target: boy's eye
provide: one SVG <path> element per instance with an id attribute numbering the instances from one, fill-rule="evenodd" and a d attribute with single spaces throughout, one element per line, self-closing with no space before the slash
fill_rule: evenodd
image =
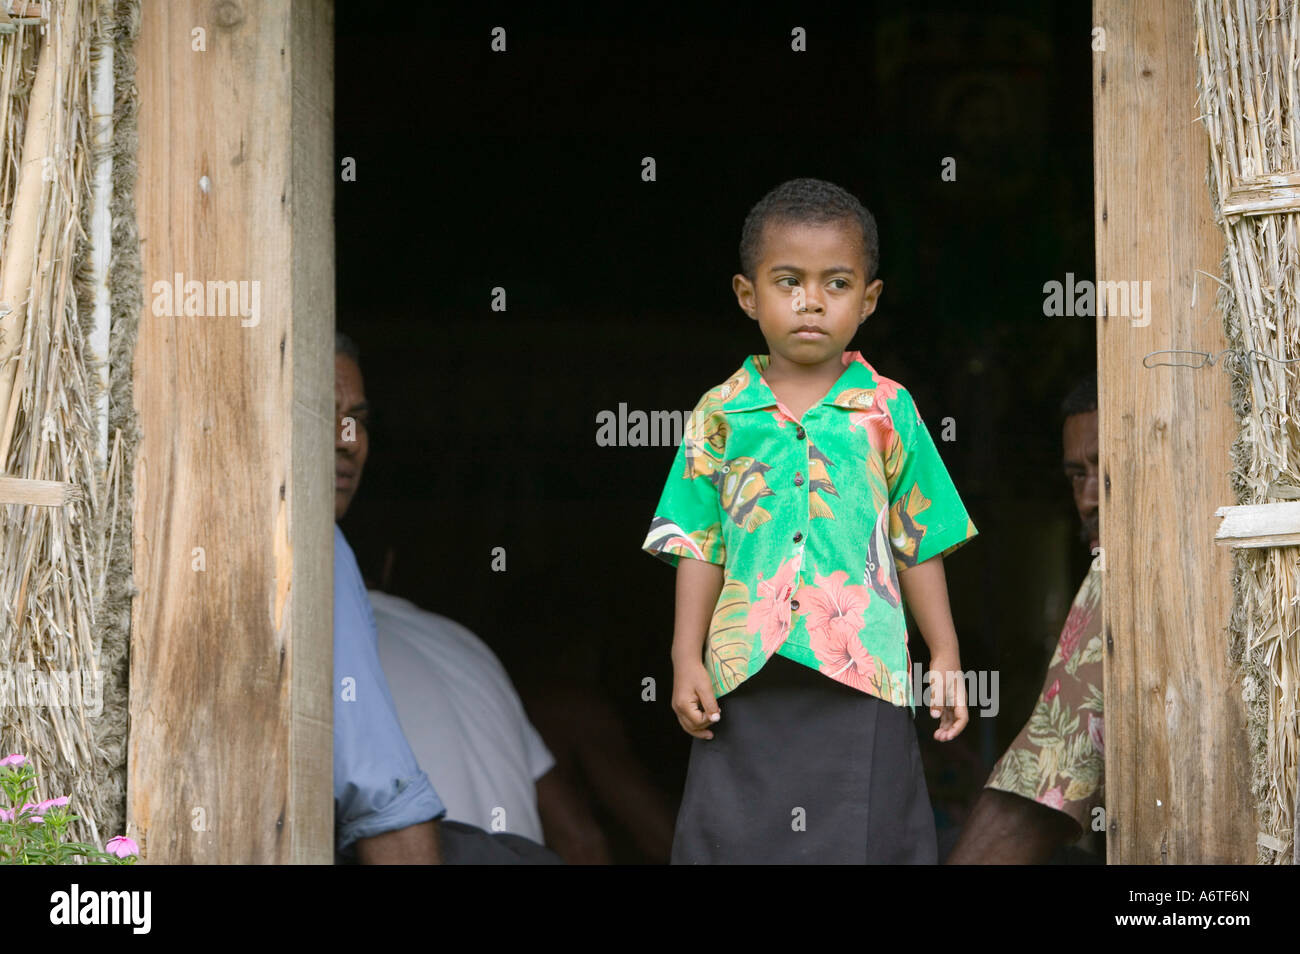
<path id="1" fill-rule="evenodd" d="M 777 285 L 787 281 L 793 282 L 797 285 L 798 280 L 792 276 L 786 276 L 777 280 Z M 794 287 L 792 286 L 785 286 L 788 287 Z"/>
<path id="2" fill-rule="evenodd" d="M 840 283 L 840 288 L 847 288 L 848 284 L 847 280 L 843 279 L 835 279 L 832 281 Z"/>

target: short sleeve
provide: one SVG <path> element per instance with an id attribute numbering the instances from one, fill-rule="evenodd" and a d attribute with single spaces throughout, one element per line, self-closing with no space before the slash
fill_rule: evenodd
<path id="1" fill-rule="evenodd" d="M 556 760 L 545 744 L 540 735 L 525 715 L 523 724 L 525 751 L 530 775 L 534 781 L 539 780 L 556 765 Z"/>
<path id="2" fill-rule="evenodd" d="M 890 408 L 896 438 L 887 455 L 886 477 L 889 486 L 890 516 L 890 536 L 897 568 L 901 571 L 937 556 L 947 555 L 973 538 L 977 533 L 927 429 L 909 393 L 900 387 Z"/>
<path id="3" fill-rule="evenodd" d="M 717 486 L 725 453 L 727 426 L 725 413 L 706 398 L 702 400 L 688 420 L 683 436 L 642 549 L 676 567 L 681 556 L 719 565 L 725 564 L 725 545 L 722 533 L 722 510 Z"/>

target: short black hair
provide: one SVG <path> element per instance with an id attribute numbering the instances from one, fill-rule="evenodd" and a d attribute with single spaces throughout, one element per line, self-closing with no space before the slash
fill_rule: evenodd
<path id="1" fill-rule="evenodd" d="M 1062 422 L 1070 416 L 1092 412 L 1098 410 L 1097 377 L 1095 372 L 1076 382 L 1062 403 L 1060 410 Z"/>
<path id="2" fill-rule="evenodd" d="M 861 229 L 867 261 L 867 283 L 875 279 L 879 268 L 879 242 L 876 220 L 855 196 L 835 184 L 815 178 L 797 178 L 778 185 L 755 204 L 744 220 L 739 250 L 742 273 L 752 281 L 756 281 L 756 270 L 759 262 L 764 228 L 768 223 L 817 225 L 845 221 Z"/>
<path id="3" fill-rule="evenodd" d="M 360 356 L 359 349 L 355 342 L 349 336 L 342 332 L 336 330 L 335 337 L 335 355 L 342 354 L 352 359 L 360 368 Z"/>

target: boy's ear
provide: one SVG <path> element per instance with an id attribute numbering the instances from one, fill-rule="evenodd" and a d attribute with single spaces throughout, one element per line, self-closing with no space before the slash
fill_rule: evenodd
<path id="1" fill-rule="evenodd" d="M 752 282 L 743 273 L 737 273 L 733 278 L 733 289 L 740 307 L 744 311 L 752 318 L 756 320 L 756 293 Z"/>
<path id="2" fill-rule="evenodd" d="M 877 306 L 880 295 L 883 289 L 883 281 L 879 277 L 868 284 L 864 293 L 860 323 L 873 313 Z"/>

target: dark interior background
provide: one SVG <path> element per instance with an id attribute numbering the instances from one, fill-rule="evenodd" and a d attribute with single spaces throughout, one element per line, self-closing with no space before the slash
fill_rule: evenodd
<path id="1" fill-rule="evenodd" d="M 356 159 L 357 180 L 336 185 L 338 326 L 357 340 L 373 416 L 370 456 L 359 494 L 342 525 L 368 577 L 475 630 L 503 660 L 532 712 L 568 692 L 616 717 L 637 764 L 675 812 L 689 745 L 670 710 L 673 571 L 639 550 L 676 448 L 597 446 L 598 411 L 688 409 L 765 343 L 730 291 L 741 224 L 748 208 L 777 183 L 800 175 L 827 178 L 860 196 L 880 224 L 883 298 L 851 346 L 911 390 L 981 535 L 945 562 L 964 667 L 999 671 L 1000 711 L 943 746 L 930 740 L 935 723 L 920 709 L 917 721 L 943 850 L 957 831 L 990 766 L 1027 719 L 1068 606 L 1089 560 L 1062 471 L 1058 405 L 1072 383 L 1095 366 L 1095 337 L 1090 319 L 1043 317 L 1044 282 L 1093 277 L 1090 8 L 1088 2 L 872 2 L 838 13 L 640 9 L 637 17 L 585 9 L 516 12 L 410 5 L 396 18 L 355 3 L 336 7 L 336 157 Z M 621 861 L 659 860 L 618 823 L 595 782 L 587 789 Z M 806 28 L 808 53 L 789 51 L 792 27 Z M 488 49 L 494 26 L 507 29 L 507 53 Z M 657 182 L 641 181 L 644 156 L 657 160 Z M 506 289 L 507 311 L 490 310 L 493 287 Z M 941 161 L 956 158 L 957 181 L 941 181 Z M 956 420 L 956 441 L 939 440 L 944 417 Z M 506 572 L 492 572 L 492 548 L 505 548 Z M 642 701 L 644 678 L 657 680 L 657 700 Z"/>

